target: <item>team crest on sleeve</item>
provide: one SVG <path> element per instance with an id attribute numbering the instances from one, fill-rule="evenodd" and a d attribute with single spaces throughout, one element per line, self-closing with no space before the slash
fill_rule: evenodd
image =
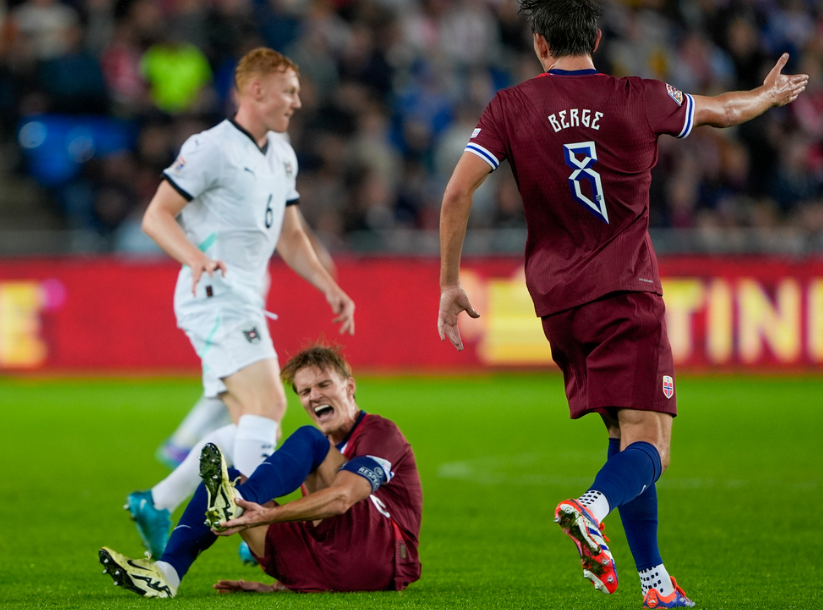
<path id="1" fill-rule="evenodd" d="M 172 170 L 175 174 L 179 174 L 184 168 L 186 164 L 185 158 L 181 155 L 179 155 L 172 166 Z"/>
<path id="2" fill-rule="evenodd" d="M 478 136 L 481 131 L 481 128 L 475 128 L 473 131 L 471 136 L 470 139 L 472 139 Z"/>
<path id="3" fill-rule="evenodd" d="M 683 102 L 683 93 L 679 90 L 675 88 L 668 84 L 666 84 L 667 93 L 680 107 Z"/>
<path id="4" fill-rule="evenodd" d="M 666 398 L 669 399 L 673 396 L 674 392 L 674 385 L 673 378 L 667 375 L 662 377 L 662 382 L 663 392 Z"/>
<path id="5" fill-rule="evenodd" d="M 288 161 L 284 161 L 283 164 L 284 170 L 288 178 L 292 178 L 294 170 L 292 164 Z"/>

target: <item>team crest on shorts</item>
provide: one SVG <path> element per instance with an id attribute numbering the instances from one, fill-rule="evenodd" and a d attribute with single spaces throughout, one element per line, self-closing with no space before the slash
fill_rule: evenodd
<path id="1" fill-rule="evenodd" d="M 662 385 L 663 389 L 663 392 L 666 398 L 669 399 L 673 396 L 674 392 L 674 385 L 673 378 L 667 375 L 663 377 Z"/>
<path id="2" fill-rule="evenodd" d="M 256 326 L 250 327 L 252 328 L 242 330 L 243 333 L 247 341 L 252 344 L 258 344 L 261 340 L 261 336 Z"/>
<path id="3" fill-rule="evenodd" d="M 668 84 L 666 84 L 667 94 L 681 107 L 683 100 L 683 93 L 679 90 L 675 88 Z"/>

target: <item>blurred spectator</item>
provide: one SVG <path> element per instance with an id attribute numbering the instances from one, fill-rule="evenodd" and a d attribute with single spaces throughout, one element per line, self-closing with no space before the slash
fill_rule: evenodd
<path id="1" fill-rule="evenodd" d="M 0 6 L 0 145 L 28 159 L 43 136 L 36 125 L 53 125 L 91 115 L 125 118 L 133 149 L 122 150 L 119 143 L 103 152 L 76 132 L 72 151 L 60 151 L 62 165 L 55 170 L 38 147 L 40 165 L 28 164 L 28 170 L 48 184 L 54 208 L 61 210 L 67 226 L 94 229 L 110 247 L 139 251 L 146 247 L 139 230 L 140 213 L 185 137 L 233 111 L 233 72 L 238 56 L 263 43 L 290 55 L 300 67 L 302 110 L 293 118 L 291 130 L 300 166 L 298 181 L 304 215 L 330 249 L 347 249 L 350 234 L 377 236 L 382 229 L 437 229 L 442 190 L 482 111 L 498 89 L 539 75 L 530 29 L 515 0 L 18 0 Z M 750 89 L 760 84 L 782 50 L 793 54 L 787 71 L 810 73 L 809 89 L 793 104 L 730 131 L 699 128 L 676 151 L 663 136 L 651 188 L 650 211 L 653 228 L 694 228 L 705 247 L 733 244 L 735 227 L 778 236 L 788 229 L 802 231 L 808 244 L 823 244 L 823 17 L 823 5 L 805 0 L 606 1 L 603 40 L 593 60 L 602 72 L 662 79 L 689 93 L 710 95 L 723 88 Z M 483 228 L 523 228 L 524 220 L 511 171 L 501 167 L 478 192 L 470 223 Z M 42 113 L 63 113 L 54 122 Z"/>
<path id="2" fill-rule="evenodd" d="M 38 73 L 39 86 L 48 99 L 47 107 L 50 112 L 79 114 L 105 114 L 108 109 L 107 91 L 100 65 L 96 57 L 85 50 L 83 44 L 83 30 L 77 25 L 71 25 L 62 31 L 64 42 L 64 52 L 60 54 L 42 61 Z"/>
<path id="3" fill-rule="evenodd" d="M 180 114 L 184 112 L 193 112 L 203 109 L 209 101 L 209 90 L 207 86 L 212 80 L 211 68 L 204 54 L 195 46 L 179 39 L 177 34 L 169 32 L 163 41 L 153 44 L 141 58 L 141 72 L 149 83 L 150 97 L 158 109 L 169 114 Z"/>
<path id="4" fill-rule="evenodd" d="M 67 51 L 68 40 L 65 34 L 69 28 L 78 24 L 79 20 L 77 12 L 71 7 L 56 0 L 27 0 L 11 11 L 11 17 L 15 24 L 20 36 L 29 39 L 31 44 L 30 49 L 37 60 L 51 59 Z"/>

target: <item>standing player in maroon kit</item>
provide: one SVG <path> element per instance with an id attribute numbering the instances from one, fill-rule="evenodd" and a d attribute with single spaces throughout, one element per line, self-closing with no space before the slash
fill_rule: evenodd
<path id="1" fill-rule="evenodd" d="M 662 134 L 685 138 L 696 125 L 727 127 L 752 119 L 772 107 L 791 103 L 804 89 L 809 77 L 781 75 L 789 55 L 782 55 L 760 88 L 708 97 L 685 94 L 663 82 L 632 77 L 617 78 L 596 72 L 592 57 L 602 35 L 596 23 L 603 9 L 597 0 L 521 0 L 521 10 L 532 24 L 534 47 L 544 74 L 498 93 L 482 115 L 445 191 L 441 214 L 441 293 L 438 332 L 462 350 L 457 318 L 462 311 L 478 318 L 459 282 L 460 258 L 474 191 L 503 160 L 508 159 L 523 199 L 528 229 L 526 248 L 526 281 L 556 362 L 563 372 L 572 419 L 593 411 L 601 415 L 609 434 L 609 458 L 583 497 L 559 503 L 554 518 L 577 545 L 585 575 L 603 593 L 615 592 L 618 582 L 613 559 L 602 533 L 602 520 L 618 506 L 640 577 L 645 607 L 689 607 L 694 605 L 667 573 L 657 547 L 657 498 L 654 484 L 668 465 L 671 429 L 676 407 L 672 354 L 667 337 L 658 267 L 648 232 L 650 171 L 657 161 L 657 138 Z"/>
<path id="2" fill-rule="evenodd" d="M 277 452 L 267 458 L 242 485 L 232 484 L 240 472 L 228 468 L 219 448 L 208 443 L 201 454 L 201 475 L 203 481 L 184 512 L 159 562 L 132 560 L 104 546 L 100 551 L 100 560 L 117 585 L 147 597 L 175 597 L 181 580 L 200 553 L 211 546 L 219 534 L 240 533 L 265 572 L 278 580 L 272 585 L 241 581 L 221 581 L 214 586 L 221 592 L 247 591 L 270 592 L 291 590 L 299 592 L 401 590 L 420 578 L 421 568 L 417 551 L 422 513 L 422 492 L 413 451 L 398 427 L 388 419 L 362 411 L 355 402 L 355 383 L 348 364 L 335 349 L 318 346 L 301 351 L 282 368 L 283 381 L 292 385 L 304 408 L 317 427 L 304 426 L 291 435 Z M 270 501 L 302 487 L 306 496 L 281 506 Z"/>

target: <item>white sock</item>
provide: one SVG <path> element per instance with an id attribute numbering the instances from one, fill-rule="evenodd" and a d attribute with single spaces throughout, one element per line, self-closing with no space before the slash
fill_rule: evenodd
<path id="1" fill-rule="evenodd" d="M 183 462 L 164 479 L 152 488 L 152 496 L 156 509 L 167 509 L 172 512 L 195 491 L 201 480 L 199 475 L 200 469 L 200 454 L 204 445 L 210 442 L 215 444 L 220 448 L 230 465 L 234 450 L 234 442 L 237 431 L 237 426 L 231 424 L 212 432 L 195 445 Z"/>
<path id="2" fill-rule="evenodd" d="M 170 437 L 170 442 L 179 447 L 192 447 L 209 433 L 233 422 L 223 401 L 218 398 L 209 398 L 205 396 L 201 396 Z"/>
<path id="3" fill-rule="evenodd" d="M 589 509 L 589 510 L 599 522 L 602 522 L 611 510 L 607 499 L 600 491 L 593 490 L 589 490 L 577 500 L 579 503 Z"/>
<path id="4" fill-rule="evenodd" d="M 180 583 L 180 579 L 174 567 L 166 562 L 158 561 L 153 564 L 162 572 L 165 577 L 167 582 L 175 589 L 179 588 Z"/>
<path id="5" fill-rule="evenodd" d="M 254 472 L 255 468 L 274 452 L 276 445 L 276 439 L 278 424 L 275 420 L 255 415 L 242 415 L 238 421 L 234 449 L 234 466 L 244 475 L 248 477 Z"/>
<path id="6" fill-rule="evenodd" d="M 638 572 L 640 577 L 642 592 L 644 598 L 648 591 L 652 588 L 656 589 L 660 595 L 664 597 L 672 594 L 675 590 L 672 584 L 671 579 L 663 563 L 658 565 Z"/>

